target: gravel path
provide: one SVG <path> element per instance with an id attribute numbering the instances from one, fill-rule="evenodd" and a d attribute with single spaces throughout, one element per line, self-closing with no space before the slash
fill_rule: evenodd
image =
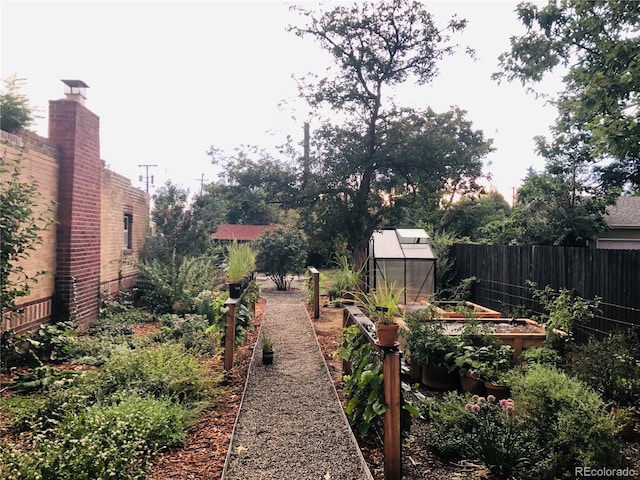
<path id="1" fill-rule="evenodd" d="M 309 315 L 301 301 L 305 294 L 298 290 L 285 292 L 263 289 L 260 295 L 268 300 L 260 330 L 275 340 L 275 356 L 273 365 L 262 365 L 259 340 L 254 352 L 241 407 L 238 415 L 222 480 L 285 479 L 308 480 L 364 480 L 372 478 L 349 427 L 319 347 Z"/>

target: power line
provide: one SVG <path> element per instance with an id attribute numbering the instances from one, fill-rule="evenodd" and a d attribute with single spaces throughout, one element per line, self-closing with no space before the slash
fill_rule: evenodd
<path id="1" fill-rule="evenodd" d="M 155 164 L 142 164 L 137 166 L 140 167 L 145 168 L 146 172 L 145 174 L 146 186 L 146 191 L 147 195 L 149 192 L 149 181 L 151 177 L 151 182 L 153 185 L 153 176 L 149 177 L 149 168 L 153 167 L 157 167 L 157 165 Z M 142 175 L 140 179 L 141 181 L 142 179 Z"/>

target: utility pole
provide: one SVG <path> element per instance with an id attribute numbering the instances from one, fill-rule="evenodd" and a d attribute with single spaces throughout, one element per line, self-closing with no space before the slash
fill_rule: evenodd
<path id="1" fill-rule="evenodd" d="M 150 178 L 149 174 L 149 168 L 153 167 L 157 167 L 157 165 L 155 164 L 139 164 L 138 167 L 146 168 L 145 169 L 146 192 L 148 195 L 149 191 L 149 180 L 154 178 L 151 176 Z M 141 181 L 142 179 L 142 175 L 140 179 Z M 152 181 L 153 184 L 153 179 Z"/>
<path id="2" fill-rule="evenodd" d="M 306 187 L 309 175 L 310 165 L 310 132 L 309 123 L 305 121 L 303 128 L 304 133 L 303 142 L 303 188 Z"/>
<path id="3" fill-rule="evenodd" d="M 204 174 L 201 174 L 201 176 L 199 179 L 195 179 L 199 181 L 200 181 L 200 196 L 202 195 L 204 182 L 209 180 L 204 178 Z"/>

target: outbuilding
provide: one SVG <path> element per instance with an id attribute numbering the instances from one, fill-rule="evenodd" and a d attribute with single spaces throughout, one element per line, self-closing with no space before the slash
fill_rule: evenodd
<path id="1" fill-rule="evenodd" d="M 367 283 L 368 289 L 373 289 L 384 279 L 389 283 L 396 282 L 397 286 L 403 289 L 403 303 L 407 305 L 416 304 L 426 300 L 435 292 L 435 277 L 436 259 L 427 233 L 424 229 L 410 228 L 389 228 L 375 231 L 370 239 L 368 255 Z"/>

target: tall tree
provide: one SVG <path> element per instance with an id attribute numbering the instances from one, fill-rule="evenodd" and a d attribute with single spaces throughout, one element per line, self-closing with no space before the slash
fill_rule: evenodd
<path id="1" fill-rule="evenodd" d="M 509 216 L 511 209 L 501 193 L 496 190 L 492 190 L 487 193 L 462 198 L 442 211 L 441 226 L 444 231 L 454 232 L 457 238 L 468 238 L 473 241 L 486 241 L 486 231 L 492 224 L 504 222 Z"/>
<path id="2" fill-rule="evenodd" d="M 303 179 L 305 218 L 345 236 L 356 268 L 364 262 L 370 234 L 387 221 L 392 210 L 418 195 L 429 196 L 436 205 L 444 189 L 463 191 L 475 187 L 474 179 L 480 174 L 481 159 L 491 148 L 480 132 L 472 130 L 462 111 L 458 109 L 439 115 L 430 110 L 418 112 L 395 108 L 390 95 L 392 88 L 409 80 L 423 86 L 437 74 L 437 62 L 455 50 L 448 34 L 464 29 L 466 21 L 454 18 L 440 30 L 422 2 L 407 0 L 387 0 L 378 2 L 356 2 L 350 6 L 337 6 L 330 10 L 317 13 L 301 7 L 293 7 L 308 20 L 305 26 L 290 28 L 298 36 L 312 38 L 333 57 L 333 65 L 323 78 L 300 79 L 300 93 L 317 112 L 327 106 L 344 120 L 339 126 L 325 120 L 315 133 L 313 157 L 304 171 L 310 177 Z"/>
<path id="3" fill-rule="evenodd" d="M 177 254 L 179 264 L 184 256 L 204 254 L 209 244 L 208 237 L 211 232 L 204 230 L 203 225 L 195 222 L 192 210 L 188 200 L 189 192 L 168 180 L 162 187 L 158 188 L 153 197 L 154 208 L 151 213 L 151 218 L 157 230 L 158 235 L 163 238 L 169 251 L 169 252 Z"/>
<path id="4" fill-rule="evenodd" d="M 580 129 L 591 133 L 590 139 L 599 156 L 613 160 L 602 171 L 602 178 L 611 185 L 626 186 L 636 190 L 640 189 L 640 123 L 639 119 L 640 51 L 639 25 L 640 21 L 640 2 L 625 0 L 554 0 L 542 7 L 526 2 L 520 3 L 516 10 L 519 19 L 526 28 L 526 34 L 511 38 L 511 50 L 500 56 L 500 72 L 494 75 L 496 79 L 519 80 L 527 86 L 540 81 L 547 73 L 559 68 L 565 68 L 564 90 L 556 100 L 561 118 L 570 117 Z"/>

